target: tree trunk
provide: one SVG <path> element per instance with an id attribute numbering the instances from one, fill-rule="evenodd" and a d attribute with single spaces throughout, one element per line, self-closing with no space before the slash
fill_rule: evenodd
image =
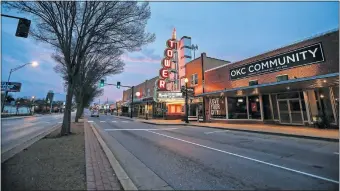
<path id="1" fill-rule="evenodd" d="M 66 135 L 68 135 L 70 132 L 71 113 L 72 100 L 73 94 L 73 88 L 71 84 L 69 84 L 67 90 L 66 101 L 64 114 L 63 118 L 63 122 L 61 130 L 61 136 Z"/>
<path id="2" fill-rule="evenodd" d="M 75 122 L 79 122 L 78 121 L 82 114 L 83 106 L 81 102 L 77 104 L 77 109 L 76 113 Z"/>

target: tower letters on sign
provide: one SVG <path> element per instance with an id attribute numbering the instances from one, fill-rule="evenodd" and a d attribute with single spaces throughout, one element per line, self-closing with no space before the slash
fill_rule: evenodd
<path id="1" fill-rule="evenodd" d="M 161 65 L 162 67 L 159 72 L 159 78 L 157 82 L 157 86 L 158 90 L 162 91 L 166 91 L 167 83 L 166 84 L 167 79 L 169 79 L 170 74 L 169 70 L 171 69 L 172 65 L 172 60 L 174 56 L 174 50 L 178 49 L 177 48 L 177 43 L 175 38 L 174 37 L 171 39 L 167 40 L 166 44 L 167 46 L 167 47 L 164 52 L 164 54 L 165 58 L 161 61 Z"/>

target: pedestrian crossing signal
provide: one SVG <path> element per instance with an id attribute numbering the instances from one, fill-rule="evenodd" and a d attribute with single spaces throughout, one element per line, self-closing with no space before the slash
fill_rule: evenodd
<path id="1" fill-rule="evenodd" d="M 116 87 L 117 85 L 117 89 L 120 89 L 121 84 L 118 80 Z"/>
<path id="2" fill-rule="evenodd" d="M 101 79 L 100 82 L 100 86 L 101 88 L 104 87 L 104 79 Z"/>

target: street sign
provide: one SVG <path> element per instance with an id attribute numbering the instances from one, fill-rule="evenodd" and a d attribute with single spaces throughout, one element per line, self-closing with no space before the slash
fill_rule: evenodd
<path id="1" fill-rule="evenodd" d="M 1 91 L 6 91 L 7 88 L 8 90 L 8 92 L 20 92 L 21 88 L 21 83 L 17 82 L 1 82 Z"/>

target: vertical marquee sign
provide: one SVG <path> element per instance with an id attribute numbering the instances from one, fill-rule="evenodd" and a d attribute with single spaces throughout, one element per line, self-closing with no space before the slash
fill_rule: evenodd
<path id="1" fill-rule="evenodd" d="M 164 54 L 165 58 L 162 60 L 161 65 L 162 67 L 159 72 L 159 78 L 157 82 L 157 86 L 158 90 L 164 91 L 168 90 L 166 89 L 167 85 L 166 82 L 169 77 L 170 72 L 174 55 L 174 51 L 175 51 L 177 47 L 177 43 L 175 39 L 168 39 L 166 43 L 167 47 L 164 52 Z"/>

